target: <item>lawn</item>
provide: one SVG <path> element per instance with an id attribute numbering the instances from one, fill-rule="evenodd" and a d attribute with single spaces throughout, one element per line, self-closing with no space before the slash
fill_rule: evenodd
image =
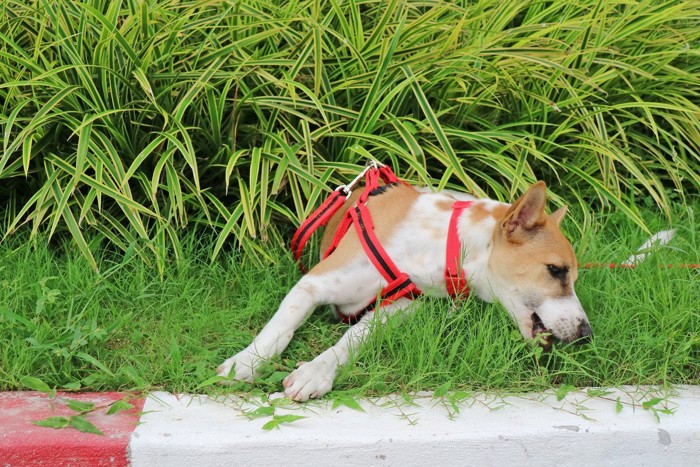
<path id="1" fill-rule="evenodd" d="M 700 36 L 698 3 L 678 0 L 544 2 L 533 0 L 319 2 L 150 0 L 33 2 L 10 0 L 0 6 L 0 363 L 0 389 L 21 389 L 31 375 L 59 388 L 101 390 L 230 391 L 214 383 L 215 367 L 250 342 L 300 275 L 286 249 L 291 228 L 307 216 L 330 189 L 354 177 L 370 157 L 390 164 L 402 179 L 511 201 L 538 178 L 549 183 L 553 205 L 572 205 L 566 228 L 581 262 L 621 262 L 654 231 L 676 227 L 680 235 L 634 270 L 601 268 L 581 271 L 577 291 L 594 328 L 593 343 L 581 346 L 556 346 L 549 354 L 523 341 L 501 305 L 423 299 L 412 317 L 390 319 L 338 375 L 335 390 L 374 394 L 450 387 L 531 391 L 558 385 L 589 386 L 700 383 L 699 269 L 677 267 L 700 260 L 700 244 L 695 214 L 700 206 Z M 277 391 L 282 376 L 332 344 L 347 328 L 320 310 L 301 328 L 287 352 L 273 361 L 257 389 Z"/>
<path id="2" fill-rule="evenodd" d="M 287 251 L 273 250 L 270 255 L 279 259 L 261 267 L 237 252 L 228 252 L 212 263 L 210 257 L 213 240 L 186 235 L 181 260 L 167 268 L 163 276 L 134 256 L 112 253 L 96 242 L 90 243 L 101 270 L 97 274 L 77 249 L 14 237 L 0 247 L 0 390 L 22 389 L 22 377 L 34 376 L 58 388 L 100 390 L 230 391 L 207 383 L 214 375 L 217 364 L 249 343 L 300 275 Z M 678 228 L 678 236 L 668 246 L 658 249 L 636 269 L 583 268 L 576 289 L 595 330 L 593 342 L 582 346 L 556 345 L 550 354 L 525 342 L 500 304 L 488 305 L 471 298 L 453 307 L 447 300 L 425 299 L 410 317 L 390 319 L 385 327 L 376 329 L 357 356 L 339 373 L 334 390 L 370 395 L 394 392 L 429 390 L 448 384 L 452 388 L 530 391 L 563 385 L 592 386 L 700 384 L 700 316 L 696 302 L 700 292 L 700 270 L 678 266 L 699 262 L 700 254 L 700 231 L 694 215 L 698 208 L 676 208 L 672 224 L 649 209 L 642 210 L 652 229 Z M 626 216 L 609 214 L 582 231 L 566 224 L 580 262 L 622 262 L 647 236 Z M 268 374 L 257 386 L 239 385 L 234 390 L 260 389 L 271 392 L 281 389 L 280 377 L 332 344 L 347 329 L 326 310 L 318 310 L 299 331 L 287 351 L 270 365 Z"/>

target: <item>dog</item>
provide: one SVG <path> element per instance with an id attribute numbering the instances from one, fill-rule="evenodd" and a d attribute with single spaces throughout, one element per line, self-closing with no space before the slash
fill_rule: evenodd
<path id="1" fill-rule="evenodd" d="M 433 192 L 399 183 L 384 185 L 366 200 L 365 206 L 370 213 L 376 236 L 398 268 L 407 274 L 421 293 L 441 297 L 447 296 L 446 280 L 443 276 L 447 261 L 445 251 L 455 202 L 468 202 L 470 206 L 455 216 L 456 228 L 461 248 L 461 266 L 472 293 L 488 302 L 499 301 L 513 318 L 524 338 L 549 345 L 553 337 L 563 342 L 586 343 L 592 336 L 589 320 L 574 290 L 578 272 L 573 247 L 559 229 L 568 208 L 563 207 L 550 214 L 545 213 L 546 185 L 539 180 L 511 205 L 488 199 L 479 199 L 452 191 Z M 284 298 L 278 310 L 250 345 L 220 365 L 216 374 L 237 380 L 254 381 L 261 363 L 284 351 L 299 326 L 319 305 L 334 305 L 341 316 L 350 316 L 377 299 L 377 293 L 388 284 L 365 252 L 358 233 L 350 229 L 342 236 L 335 250 L 306 273 Z M 302 363 L 283 380 L 285 396 L 297 402 L 323 396 L 331 390 L 338 367 L 347 363 L 350 353 L 360 345 L 369 331 L 374 311 L 361 317 L 334 345 L 309 362 Z M 328 223 L 321 242 L 323 252 L 328 247 L 345 211 L 354 207 L 359 193 L 353 193 Z M 377 313 L 385 316 L 411 308 L 412 300 L 405 296 L 382 306 Z"/>

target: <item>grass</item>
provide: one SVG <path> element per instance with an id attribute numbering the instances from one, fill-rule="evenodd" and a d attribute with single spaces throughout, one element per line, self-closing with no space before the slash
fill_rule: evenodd
<path id="1" fill-rule="evenodd" d="M 261 267 L 237 254 L 229 254 L 212 264 L 209 259 L 213 241 L 192 235 L 185 238 L 180 262 L 167 268 L 162 276 L 132 255 L 116 254 L 98 243 L 90 244 L 102 271 L 98 274 L 78 250 L 47 243 L 40 238 L 28 242 L 17 237 L 0 245 L 0 390 L 22 389 L 22 377 L 33 376 L 59 388 L 101 390 L 229 391 L 206 384 L 221 361 L 244 347 L 262 327 L 299 275 L 288 253 L 279 249 L 269 252 L 280 260 Z M 591 344 L 582 346 L 559 346 L 547 354 L 523 341 L 504 309 L 469 299 L 452 309 L 448 301 L 423 299 L 415 313 L 405 318 L 391 318 L 386 326 L 376 329 L 353 361 L 340 372 L 334 389 L 336 393 L 371 394 L 434 389 L 438 387 L 532 391 L 560 385 L 592 386 L 700 384 L 700 315 L 696 304 L 700 291 L 700 269 L 662 268 L 665 264 L 697 263 L 700 256 L 700 231 L 695 216 L 696 208 L 676 209 L 673 227 L 679 228 L 678 237 L 634 270 L 582 269 L 576 290 L 591 320 L 595 338 Z M 646 237 L 624 214 L 609 214 L 596 219 L 595 225 L 572 238 L 580 262 L 618 262 L 625 259 Z M 347 326 L 336 322 L 329 311 L 318 311 L 300 328 L 288 350 L 270 366 L 270 376 L 257 387 L 267 392 L 280 389 L 280 375 L 292 370 L 297 362 L 311 359 L 341 336 Z M 642 209 L 652 229 L 669 228 L 664 218 L 648 208 Z"/>
<path id="2" fill-rule="evenodd" d="M 700 189 L 700 69 L 697 1 L 673 0 L 544 2 L 539 0 L 301 1 L 96 0 L 52 1 L 5 0 L 0 6 L 0 202 L 3 209 L 2 237 L 29 232 L 38 238 L 69 237 L 94 268 L 99 267 L 87 239 L 100 238 L 114 249 L 131 252 L 163 273 L 169 261 L 183 254 L 182 231 L 197 226 L 204 235 L 215 235 L 214 257 L 232 240 L 264 264 L 269 243 L 283 245 L 282 227 L 302 220 L 327 190 L 355 174 L 369 156 L 391 163 L 402 178 L 511 199 L 538 177 L 561 187 L 557 194 L 582 206 L 620 210 L 644 228 L 644 220 L 628 197 L 650 196 L 663 211 L 671 204 L 668 194 L 691 195 Z"/>

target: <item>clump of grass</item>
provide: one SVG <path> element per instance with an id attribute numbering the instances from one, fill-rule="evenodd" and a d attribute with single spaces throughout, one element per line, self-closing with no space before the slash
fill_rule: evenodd
<path id="1" fill-rule="evenodd" d="M 96 248 L 101 274 L 97 275 L 78 250 L 49 248 L 42 239 L 26 242 L 17 237 L 0 246 L 0 390 L 19 389 L 24 376 L 33 376 L 59 388 L 102 390 L 133 390 L 162 389 L 175 392 L 222 391 L 202 384 L 213 377 L 218 364 L 250 343 L 277 308 L 284 295 L 300 276 L 289 254 L 282 250 L 269 251 L 279 259 L 261 267 L 236 254 L 210 263 L 211 240 L 192 235 L 184 239 L 180 263 L 167 268 L 162 276 L 139 260 Z M 411 316 L 390 318 L 386 326 L 378 326 L 353 361 L 340 372 L 334 390 L 369 394 L 436 389 L 449 383 L 450 388 L 531 391 L 561 385 L 586 386 L 617 386 L 625 384 L 700 384 L 700 316 L 696 310 L 700 284 L 699 269 L 661 267 L 668 264 L 696 263 L 700 257 L 700 234 L 693 209 L 677 211 L 673 226 L 680 232 L 671 245 L 660 249 L 634 270 L 582 269 L 576 290 L 594 328 L 594 341 L 584 346 L 556 345 L 550 354 L 525 342 L 500 304 L 488 305 L 471 298 L 453 308 L 450 301 L 422 298 Z M 622 214 L 603 216 L 595 228 L 573 238 L 580 262 L 622 262 L 646 237 Z M 320 309 L 300 328 L 287 351 L 269 366 L 273 377 L 261 386 L 266 391 L 280 390 L 280 374 L 291 371 L 299 361 L 308 361 L 334 343 L 347 328 Z M 669 228 L 663 218 L 644 212 L 653 229 Z"/>
<path id="2" fill-rule="evenodd" d="M 383 2 L 280 2 L 269 0 L 206 2 L 181 0 L 36 2 L 9 0 L 0 5 L 0 198 L 3 238 L 18 231 L 69 237 L 95 269 L 99 266 L 87 239 L 99 237 L 121 251 L 132 253 L 164 274 L 168 260 L 182 256 L 183 229 L 216 232 L 214 257 L 231 241 L 263 264 L 272 258 L 261 244 L 284 244 L 283 229 L 305 217 L 326 191 L 353 175 L 369 156 L 391 163 L 403 178 L 511 199 L 537 177 L 559 186 L 558 195 L 601 210 L 614 207 L 645 227 L 633 200 L 646 195 L 667 211 L 670 192 L 682 197 L 700 188 L 700 126 L 699 13 L 694 3 L 678 0 L 543 2 L 534 0 Z"/>

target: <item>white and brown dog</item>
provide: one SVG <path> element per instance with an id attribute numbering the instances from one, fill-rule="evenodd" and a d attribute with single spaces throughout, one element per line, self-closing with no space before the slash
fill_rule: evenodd
<path id="1" fill-rule="evenodd" d="M 377 237 L 400 270 L 406 273 L 423 293 L 435 296 L 447 296 L 444 279 L 446 239 L 454 200 L 473 200 L 472 205 L 457 217 L 457 229 L 463 252 L 463 269 L 472 292 L 487 302 L 500 301 L 513 318 L 525 339 L 533 339 L 539 334 L 555 337 L 563 342 L 586 341 L 592 336 L 588 320 L 574 289 L 577 273 L 577 263 L 572 246 L 558 227 L 566 212 L 565 206 L 549 215 L 545 214 L 546 188 L 544 182 L 537 182 L 519 199 L 511 205 L 487 199 L 477 199 L 450 191 L 432 193 L 401 184 L 388 185 L 365 203 L 372 217 Z M 355 231 L 350 229 L 342 238 L 336 250 L 305 274 L 283 300 L 277 312 L 250 345 L 219 366 L 218 374 L 225 377 L 234 370 L 233 379 L 252 381 L 261 363 L 284 351 L 296 330 L 317 306 L 327 304 L 334 305 L 340 313 L 351 315 L 374 299 L 387 282 L 368 259 Z M 283 382 L 286 397 L 301 401 L 322 396 L 331 390 L 338 367 L 348 361 L 349 353 L 360 344 L 367 333 L 374 313 L 368 313 L 349 329 L 336 344 L 288 375 Z M 354 193 L 328 223 L 322 242 L 322 252 L 329 243 L 344 211 L 354 205 L 357 197 Z M 381 315 L 408 308 L 413 302 L 407 298 L 400 299 L 381 308 Z"/>

